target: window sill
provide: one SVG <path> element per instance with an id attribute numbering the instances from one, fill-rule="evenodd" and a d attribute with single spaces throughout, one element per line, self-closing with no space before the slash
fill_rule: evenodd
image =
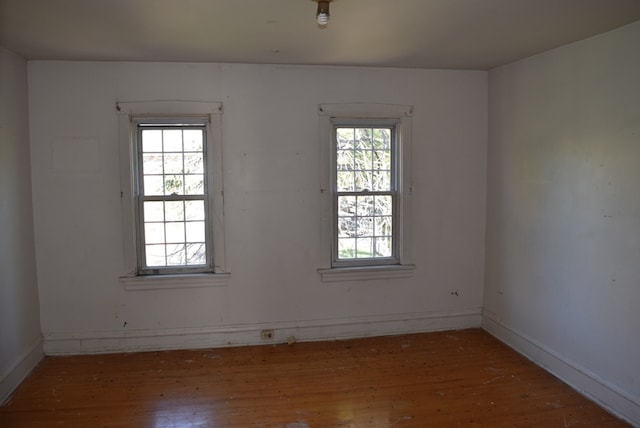
<path id="1" fill-rule="evenodd" d="M 322 282 L 358 281 L 378 279 L 388 279 L 407 278 L 412 276 L 416 268 L 416 265 L 390 265 L 388 266 L 373 266 L 318 269 Z"/>
<path id="2" fill-rule="evenodd" d="M 231 276 L 231 273 L 205 273 L 203 274 L 187 274 L 165 275 L 131 276 L 124 276 L 119 278 L 120 282 L 124 283 L 125 290 L 134 291 L 148 290 L 171 289 L 197 288 L 208 287 L 226 287 Z"/>

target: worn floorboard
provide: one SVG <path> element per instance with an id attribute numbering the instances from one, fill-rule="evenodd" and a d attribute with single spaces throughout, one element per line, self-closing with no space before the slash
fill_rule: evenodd
<path id="1" fill-rule="evenodd" d="M 300 428 L 333 427 L 619 427 L 628 426 L 498 341 L 482 330 L 469 330 L 338 341 L 215 349 L 45 358 L 16 392 L 8 404 L 0 408 L 0 427 L 131 427 L 148 428 L 225 427 L 233 428 L 256 427 Z"/>

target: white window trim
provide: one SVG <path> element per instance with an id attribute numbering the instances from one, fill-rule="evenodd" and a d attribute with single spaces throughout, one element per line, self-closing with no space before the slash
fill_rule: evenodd
<path id="1" fill-rule="evenodd" d="M 120 151 L 124 273 L 120 278 L 127 290 L 135 290 L 219 286 L 226 286 L 230 276 L 225 267 L 225 242 L 221 128 L 222 102 L 160 100 L 158 101 L 130 101 L 117 103 L 118 124 Z M 146 117 L 209 117 L 210 125 L 207 134 L 209 148 L 208 153 L 209 194 L 210 202 L 209 214 L 212 219 L 214 272 L 202 274 L 150 275 L 141 276 L 137 274 L 137 254 L 135 208 L 135 197 L 133 176 L 134 148 L 132 144 L 132 133 L 136 131 L 132 125 L 133 118 Z"/>
<path id="2" fill-rule="evenodd" d="M 338 104 L 319 104 L 321 153 L 321 221 L 323 266 L 317 270 L 323 282 L 355 281 L 375 279 L 385 279 L 404 278 L 413 275 L 415 268 L 411 261 L 411 202 L 412 186 L 411 163 L 411 142 L 413 107 L 404 105 L 361 103 L 342 103 Z M 402 175 L 398 189 L 398 218 L 400 222 L 397 239 L 399 264 L 344 267 L 332 267 L 333 224 L 334 209 L 331 180 L 333 158 L 334 152 L 332 132 L 334 120 L 344 119 L 397 119 L 396 131 L 398 142 L 399 167 Z"/>

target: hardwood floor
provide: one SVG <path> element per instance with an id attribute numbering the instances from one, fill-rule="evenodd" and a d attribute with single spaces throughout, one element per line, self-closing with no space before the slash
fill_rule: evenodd
<path id="1" fill-rule="evenodd" d="M 481 330 L 456 331 L 339 341 L 215 349 L 45 358 L 18 390 L 6 406 L 0 407 L 0 428 L 35 427 L 143 427 L 158 428 L 215 427 L 268 427 L 291 428 L 342 427 L 619 427 L 628 426 Z"/>

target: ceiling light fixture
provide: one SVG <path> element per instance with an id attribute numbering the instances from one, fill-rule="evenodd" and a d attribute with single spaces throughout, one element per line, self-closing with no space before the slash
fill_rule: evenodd
<path id="1" fill-rule="evenodd" d="M 318 4 L 316 17 L 318 25 L 322 27 L 326 27 L 328 23 L 330 15 L 329 8 L 329 4 L 331 0 L 316 0 Z"/>

